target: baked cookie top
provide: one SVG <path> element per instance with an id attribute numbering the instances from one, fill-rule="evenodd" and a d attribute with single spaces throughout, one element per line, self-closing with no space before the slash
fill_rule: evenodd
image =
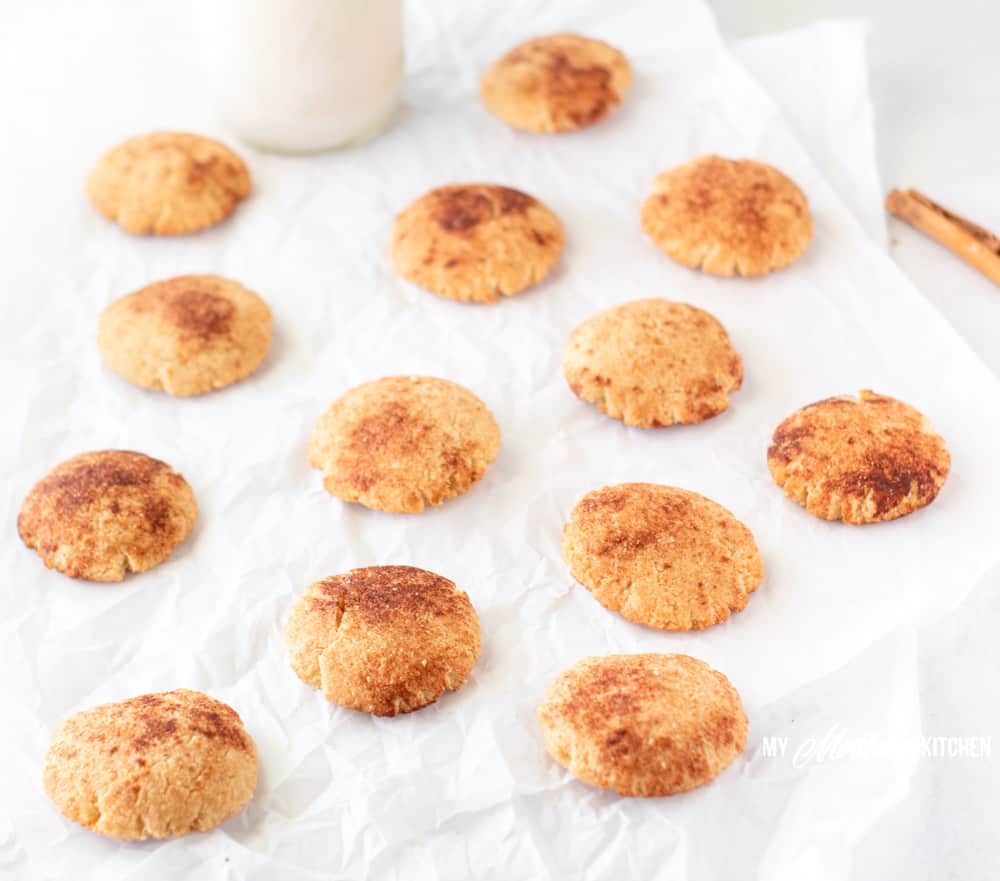
<path id="1" fill-rule="evenodd" d="M 250 801 L 258 779 L 258 751 L 237 713 L 228 705 L 198 691 L 179 690 L 143 695 L 116 703 L 105 704 L 70 716 L 53 734 L 42 779 L 47 793 L 64 816 L 96 832 L 116 839 L 131 840 L 176 836 L 212 829 L 243 808 Z"/>
<path id="2" fill-rule="evenodd" d="M 715 778 L 745 749 L 748 723 L 739 695 L 727 678 L 700 660 L 681 654 L 638 654 L 585 658 L 561 674 L 552 684 L 538 713 L 548 753 L 583 783 L 615 791 L 624 796 L 664 796 L 691 790 Z"/>
<path id="3" fill-rule="evenodd" d="M 860 524 L 897 519 L 933 502 L 950 472 L 950 454 L 927 418 L 908 404 L 864 389 L 857 398 L 848 395 L 829 398 L 803 407 L 781 422 L 775 431 L 767 455 L 770 474 L 789 497 L 805 507 L 808 512 L 823 519 Z"/>
<path id="4" fill-rule="evenodd" d="M 733 347 L 725 328 L 709 313 L 691 305 L 655 298 L 625 303 L 602 312 L 581 323 L 570 335 L 563 359 L 564 374 L 572 390 L 583 400 L 596 404 L 602 412 L 631 426 L 648 428 L 702 422 L 728 409 L 728 393 L 741 387 L 743 375 L 742 360 Z"/>
<path id="5" fill-rule="evenodd" d="M 111 303 L 100 315 L 97 344 L 105 362 L 124 378 L 140 387 L 164 391 L 172 395 L 197 395 L 232 384 L 253 372 L 265 358 L 271 342 L 271 313 L 266 303 L 257 295 L 235 281 L 213 275 L 187 275 L 156 282 Z"/>
<path id="6" fill-rule="evenodd" d="M 732 160 L 710 155 L 693 160 L 662 173 L 654 180 L 653 191 L 641 209 L 642 226 L 654 242 L 670 257 L 683 265 L 721 276 L 759 276 L 786 266 L 803 254 L 812 237 L 812 221 L 806 198 L 795 183 L 771 166 L 752 160 Z"/>
<path id="7" fill-rule="evenodd" d="M 558 34 L 529 40 L 513 48 L 486 70 L 481 79 L 480 89 L 483 102 L 490 111 L 514 128 L 541 133 L 555 133 L 572 131 L 597 123 L 622 101 L 632 81 L 632 72 L 627 59 L 620 51 L 601 41 L 571 34 Z"/>
<path id="8" fill-rule="evenodd" d="M 550 209 L 532 196 L 508 187 L 476 183 L 445 186 L 432 190 L 412 203 L 397 216 L 393 227 L 392 256 L 395 268 L 403 278 L 441 296 L 458 301 L 488 303 L 519 292 L 542 280 L 558 262 L 564 246 L 564 232 L 560 221 Z"/>
<path id="9" fill-rule="evenodd" d="M 36 551 L 46 566 L 69 576 L 94 581 L 122 581 L 128 572 L 143 572 L 166 560 L 193 528 L 198 512 L 194 494 L 185 479 L 165 463 L 140 453 L 114 450 L 82 453 L 58 465 L 32 488 L 22 504 L 18 522 L 19 534 L 26 545 Z"/>
<path id="10" fill-rule="evenodd" d="M 763 562 L 751 531 L 724 507 L 694 492 L 656 484 L 626 483 L 591 491 L 578 502 L 563 530 L 563 555 L 573 577 L 593 594 L 600 604 L 631 621 L 666 630 L 702 629 L 726 621 L 733 612 L 742 610 L 763 579 Z"/>
<path id="11" fill-rule="evenodd" d="M 127 231 L 136 234 L 177 235 L 195 232 L 217 224 L 231 214 L 239 202 L 249 194 L 251 185 L 249 172 L 243 160 L 224 144 L 198 135 L 175 132 L 158 132 L 129 139 L 110 150 L 99 159 L 87 181 L 87 192 L 94 206 L 104 215 Z"/>
<path id="12" fill-rule="evenodd" d="M 425 570 L 408 566 L 375 566 L 354 570 L 313 583 L 295 605 L 284 631 L 293 669 L 304 682 L 322 691 L 328 700 L 342 706 L 382 716 L 392 716 L 417 710 L 437 700 L 444 692 L 457 690 L 466 680 L 480 652 L 480 621 L 467 595 L 448 579 Z"/>
<path id="13" fill-rule="evenodd" d="M 401 513 L 416 513 L 467 491 L 483 475 L 500 450 L 500 429 L 491 413 L 476 395 L 456 383 L 432 377 L 400 376 L 375 380 L 352 389 L 332 404 L 315 425 L 309 444 L 309 465 L 322 471 L 324 486 L 333 496 L 380 510 Z"/>

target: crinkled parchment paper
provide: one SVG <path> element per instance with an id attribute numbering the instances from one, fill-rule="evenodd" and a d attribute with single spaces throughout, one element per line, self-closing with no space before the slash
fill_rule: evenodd
<path id="1" fill-rule="evenodd" d="M 722 43 L 706 10 L 696 2 L 409 4 L 406 105 L 388 134 L 359 151 L 295 160 L 247 151 L 256 192 L 229 223 L 195 238 L 130 239 L 91 211 L 80 193 L 92 158 L 132 132 L 173 126 L 226 135 L 215 126 L 192 67 L 189 31 L 171 3 L 85 5 L 17 14 L 6 88 L 19 96 L 6 171 L 1 667 L 5 758 L 0 876 L 26 878 L 305 880 L 306 878 L 841 878 L 855 843 L 905 793 L 914 760 L 802 766 L 763 755 L 763 739 L 862 725 L 887 737 L 920 732 L 912 631 L 958 605 L 997 552 L 990 495 L 1000 480 L 998 384 L 865 232 L 873 230 L 870 188 L 830 164 L 849 149 L 873 183 L 867 95 L 857 80 L 846 99 L 818 72 L 839 69 L 829 53 L 814 71 L 808 44 L 776 46 L 748 74 Z M 212 833 L 166 843 L 119 845 L 65 823 L 45 799 L 39 772 L 51 729 L 68 713 L 102 701 L 179 686 L 203 689 L 238 708 L 261 749 L 262 780 L 249 809 Z M 704 658 L 732 678 L 752 720 L 744 755 L 712 785 L 673 799 L 625 800 L 574 783 L 545 753 L 534 712 L 550 679 L 582 655 L 634 651 L 682 651 Z M 468 591 L 483 620 L 484 652 L 469 684 L 419 714 L 381 721 L 329 706 L 289 671 L 280 627 L 294 598 L 311 580 L 367 563 L 409 563 L 442 572 Z M 744 613 L 701 634 L 660 634 L 604 610 L 569 579 L 558 548 L 563 519 L 588 489 L 623 480 L 649 480 L 693 488 L 734 510 L 756 532 L 768 574 Z M 466 496 L 417 517 L 388 516 L 334 501 L 304 460 L 311 423 L 336 396 L 360 381 L 395 373 L 427 373 L 462 381 L 488 402 L 504 432 L 504 448 L 483 482 Z M 868 387 L 903 398 L 929 415 L 951 446 L 953 475 L 928 510 L 866 529 L 817 521 L 795 506 L 772 483 L 764 463 L 775 423 L 804 402 Z M 602 307 L 654 294 L 712 310 L 727 327 L 747 367 L 729 412 L 705 425 L 659 431 L 626 430 L 570 394 L 561 375 L 561 349 L 572 326 Z M 82 584 L 47 571 L 16 537 L 16 510 L 31 484 L 56 462 L 83 449 L 133 447 L 170 462 L 189 478 L 202 518 L 193 534 L 166 565 L 119 585 Z M 165 275 L 208 271 L 230 275 L 263 294 L 276 314 L 276 345 L 259 374 L 223 393 L 179 401 L 134 389 L 102 367 L 94 342 L 96 313 L 111 300 Z M 392 215 L 434 185 L 469 179 L 502 182 L 538 195 L 563 217 L 569 239 L 562 268 L 535 290 L 486 309 L 443 301 L 396 279 L 388 260 Z M 655 173 L 704 151 L 769 160 L 791 175 L 809 196 L 816 240 L 800 263 L 758 281 L 706 277 L 671 263 L 644 238 L 637 212 Z M 635 63 L 636 81 L 628 101 L 607 124 L 568 137 L 538 138 L 509 131 L 479 105 L 477 74 L 521 38 L 556 30 L 578 30 L 619 45 Z M 816 137 L 825 125 L 846 151 L 823 167 L 857 211 L 855 219 L 759 84 L 784 73 L 816 88 L 778 89 L 795 126 Z"/>

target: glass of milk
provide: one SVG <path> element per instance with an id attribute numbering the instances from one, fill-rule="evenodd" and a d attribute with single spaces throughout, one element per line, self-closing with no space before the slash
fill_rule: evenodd
<path id="1" fill-rule="evenodd" d="M 223 121 L 242 139 L 259 148 L 292 153 L 311 153 L 358 144 L 377 135 L 388 123 L 398 103 L 403 73 L 402 0 L 196 0 L 207 83 Z"/>

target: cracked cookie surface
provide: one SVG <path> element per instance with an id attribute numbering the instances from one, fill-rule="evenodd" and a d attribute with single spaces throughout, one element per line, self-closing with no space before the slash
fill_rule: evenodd
<path id="1" fill-rule="evenodd" d="M 487 184 L 458 184 L 435 189 L 414 201 L 396 217 L 392 237 L 392 259 L 397 272 L 405 279 L 441 296 L 458 301 L 488 303 L 524 290 L 542 280 L 558 262 L 564 247 L 564 231 L 558 217 L 546 206 L 532 196 L 511 188 Z"/>
<path id="2" fill-rule="evenodd" d="M 752 160 L 732 160 L 710 154 L 661 173 L 654 181 L 651 194 L 641 208 L 642 226 L 656 245 L 674 260 L 686 266 L 721 276 L 759 276 L 789 265 L 803 254 L 812 238 L 813 226 L 806 198 L 793 181 L 771 166 Z"/>
<path id="3" fill-rule="evenodd" d="M 430 377 L 403 376 L 382 378 L 354 388 L 333 403 L 317 422 L 309 441 L 309 465 L 322 471 L 325 489 L 336 497 L 375 509 L 398 513 L 417 513 L 466 492 L 482 477 L 500 450 L 500 428 L 483 402 L 469 390 L 451 381 Z"/>
<path id="4" fill-rule="evenodd" d="M 121 840 L 158 839 L 212 829 L 242 809 L 250 801 L 258 778 L 258 758 L 256 746 L 235 709 L 199 691 L 182 690 L 142 695 L 120 702 L 101 705 L 69 717 L 53 734 L 42 777 L 45 790 L 63 816 L 98 833 Z"/>
<path id="5" fill-rule="evenodd" d="M 601 312 L 582 323 L 571 333 L 564 353 L 563 368 L 568 383 L 577 396 L 598 406 L 602 412 L 631 426 L 648 428 L 702 422 L 728 409 L 728 393 L 741 387 L 743 376 L 742 360 L 733 347 L 725 329 L 714 316 L 694 306 L 661 299 L 644 299 L 623 304 Z"/>
<path id="6" fill-rule="evenodd" d="M 676 794 L 703 785 L 721 773 L 745 749 L 748 723 L 739 695 L 726 676 L 687 654 L 642 654 L 585 658 L 564 672 L 552 683 L 538 712 L 546 747 L 551 756 L 584 783 L 618 792 L 622 796 L 656 797 Z"/>
<path id="7" fill-rule="evenodd" d="M 46 566 L 71 577 L 104 582 L 122 581 L 128 572 L 143 572 L 166 560 L 191 531 L 199 515 L 193 491 L 184 478 L 164 462 L 136 452 L 113 450 L 80 454 L 60 464 L 31 489 L 24 501 L 18 519 L 18 531 L 25 544 L 36 551 Z"/>
<path id="8" fill-rule="evenodd" d="M 688 490 L 648 483 L 627 483 L 590 491 L 575 506 L 563 531 L 562 553 L 573 577 L 591 592 L 601 605 L 631 621 L 664 630 L 702 629 L 726 621 L 733 612 L 742 610 L 763 579 L 763 562 L 751 531 L 726 508 L 703 496 Z"/>
<path id="9" fill-rule="evenodd" d="M 775 431 L 766 457 L 771 475 L 787 496 L 821 519 L 839 520 L 856 525 L 896 519 L 930 504 L 936 498 L 950 471 L 950 456 L 944 442 L 924 415 L 902 401 L 864 389 L 857 398 L 848 395 L 830 398 L 805 406 L 784 420 Z"/>
<path id="10" fill-rule="evenodd" d="M 428 571 L 410 566 L 374 566 L 355 570 L 312 583 L 295 605 L 284 630 L 293 670 L 304 682 L 322 691 L 329 702 L 383 717 L 415 711 L 437 700 L 444 692 L 457 690 L 465 683 L 481 649 L 479 619 L 469 599 L 452 581 Z"/>

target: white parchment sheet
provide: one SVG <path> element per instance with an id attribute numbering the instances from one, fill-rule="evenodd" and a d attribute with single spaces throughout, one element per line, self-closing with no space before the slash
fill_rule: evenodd
<path id="1" fill-rule="evenodd" d="M 362 150 L 300 161 L 246 151 L 256 191 L 229 223 L 197 237 L 168 241 L 129 238 L 93 213 L 80 194 L 82 178 L 100 149 L 134 132 L 169 126 L 217 132 L 189 64 L 185 22 L 162 3 L 113 4 L 23 26 L 62 61 L 63 83 L 21 48 L 50 112 L 23 98 L 16 219 L 10 209 L 2 373 L 5 418 L 0 463 L 4 473 L 0 656 L 7 696 L 0 738 L 6 757 L 0 875 L 12 878 L 219 879 L 416 878 L 839 878 L 849 863 L 852 845 L 906 789 L 912 759 L 802 767 L 762 755 L 762 740 L 859 723 L 891 736 L 919 732 L 913 629 L 956 607 L 997 552 L 990 494 L 999 481 L 997 382 L 882 253 L 803 151 L 774 104 L 722 45 L 708 13 L 697 3 L 622 2 L 455 4 L 442 0 L 409 5 L 406 106 L 391 132 Z M 261 749 L 261 784 L 250 808 L 213 833 L 165 843 L 120 846 L 63 822 L 40 790 L 40 767 L 51 729 L 67 714 L 95 703 L 180 685 L 204 690 L 236 706 Z M 743 694 L 751 723 L 748 751 L 710 787 L 667 800 L 624 800 L 577 784 L 546 757 L 534 711 L 552 677 L 583 655 L 623 651 L 688 651 L 726 672 Z M 332 707 L 295 679 L 285 657 L 280 627 L 295 596 L 315 578 L 372 563 L 411 563 L 443 573 L 468 591 L 483 620 L 484 652 L 466 688 L 416 715 L 382 721 Z M 562 522 L 584 491 L 621 480 L 651 480 L 691 488 L 723 503 L 755 531 L 768 571 L 762 588 L 730 623 L 698 634 L 666 634 L 633 625 L 606 611 L 569 579 L 558 548 Z M 304 461 L 308 432 L 330 400 L 361 381 L 395 373 L 431 373 L 467 384 L 491 406 L 505 435 L 500 458 L 470 494 L 415 518 L 380 514 L 333 500 Z M 817 521 L 786 500 L 767 474 L 764 452 L 775 423 L 804 402 L 866 387 L 901 397 L 927 413 L 950 444 L 954 471 L 933 507 L 894 523 L 859 529 Z M 684 300 L 716 313 L 744 357 L 747 380 L 726 414 L 704 425 L 649 432 L 627 429 L 574 398 L 561 376 L 561 349 L 571 328 L 599 308 L 654 294 Z M 185 474 L 200 500 L 200 524 L 167 564 L 121 585 L 87 585 L 47 571 L 16 537 L 16 512 L 30 485 L 55 463 L 83 449 L 130 447 L 164 459 Z M 276 344 L 262 370 L 247 382 L 203 399 L 176 400 L 132 388 L 101 366 L 94 341 L 97 312 L 112 299 L 160 277 L 204 270 L 233 276 L 264 295 L 275 311 Z M 568 242 L 562 268 L 535 290 L 486 309 L 443 301 L 396 279 L 387 252 L 393 213 L 431 186 L 482 179 L 517 186 L 545 200 L 565 221 Z M 798 265 L 761 281 L 713 279 L 672 264 L 643 237 L 637 212 L 655 173 L 708 151 L 770 160 L 800 182 L 814 211 L 816 240 Z M 599 35 L 628 52 L 637 75 L 629 100 L 608 124 L 561 139 L 515 134 L 487 114 L 475 96 L 479 70 L 518 39 L 558 29 Z"/>

